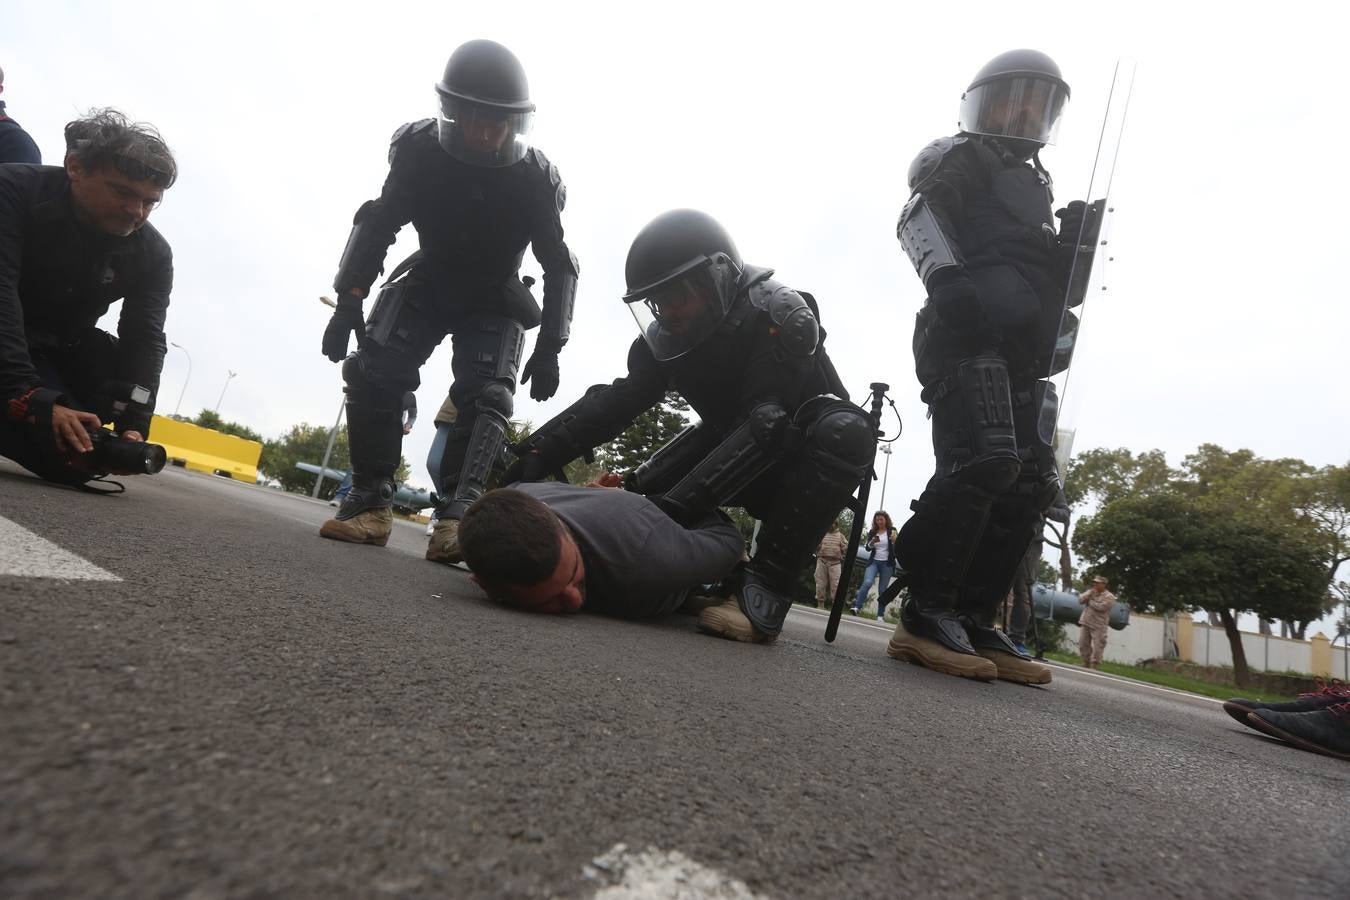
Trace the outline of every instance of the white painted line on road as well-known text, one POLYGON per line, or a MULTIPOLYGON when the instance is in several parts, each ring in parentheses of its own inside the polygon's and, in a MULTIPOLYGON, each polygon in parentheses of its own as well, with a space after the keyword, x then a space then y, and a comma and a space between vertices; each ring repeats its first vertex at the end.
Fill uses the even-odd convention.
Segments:
POLYGON ((118 577, 5 518, 0 515, 0 576, 10 576, 67 580, 122 581, 118 577))
POLYGON ((697 862, 678 851, 665 851, 652 847, 636 852, 630 851, 625 844, 619 843, 584 867, 583 874, 588 879, 607 883, 592 896, 597 900, 759 900, 759 896, 750 891, 744 883, 697 862))

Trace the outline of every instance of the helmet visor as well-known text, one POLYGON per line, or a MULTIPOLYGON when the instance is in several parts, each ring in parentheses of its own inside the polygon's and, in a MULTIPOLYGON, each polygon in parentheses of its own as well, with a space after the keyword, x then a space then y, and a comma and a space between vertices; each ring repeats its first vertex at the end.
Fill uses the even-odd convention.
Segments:
POLYGON ((711 334, 724 319, 734 296, 740 273, 734 262, 723 253, 712 257, 704 257, 651 287, 630 293, 623 298, 657 360, 668 361, 687 353, 711 334))
POLYGON ((1062 113, 1068 101, 1068 90, 1061 82, 1043 77, 1027 75, 1000 79, 975 86, 963 94, 959 125, 963 132, 1028 140, 1043 144, 1054 144, 1062 113))
POLYGON ((442 148, 453 157, 471 165, 487 167, 502 167, 514 164, 522 158, 529 147, 528 136, 533 116, 533 110, 514 111, 472 102, 452 95, 440 94, 441 111, 438 123, 438 136, 442 148))

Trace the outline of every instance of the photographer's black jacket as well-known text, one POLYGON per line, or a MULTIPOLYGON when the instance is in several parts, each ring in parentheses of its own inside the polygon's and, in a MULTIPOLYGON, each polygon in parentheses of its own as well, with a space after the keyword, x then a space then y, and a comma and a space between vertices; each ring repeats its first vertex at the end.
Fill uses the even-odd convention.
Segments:
MULTIPOLYGON (((63 168, 46 166, 0 165, 0 406, 40 385, 29 349, 74 347, 116 300, 123 301, 118 327, 118 368, 108 378, 138 384, 156 392, 167 346, 164 327, 172 283, 172 250, 157 230, 148 223, 126 238, 101 234, 77 222, 67 177, 63 168)), ((150 411, 127 416, 117 423, 120 430, 148 431, 150 411)))

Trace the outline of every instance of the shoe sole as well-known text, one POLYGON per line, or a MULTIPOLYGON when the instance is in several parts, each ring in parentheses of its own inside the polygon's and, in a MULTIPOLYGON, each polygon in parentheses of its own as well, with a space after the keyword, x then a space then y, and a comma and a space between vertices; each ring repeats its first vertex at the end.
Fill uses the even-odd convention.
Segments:
POLYGON ((459 554, 448 554, 444 555, 434 554, 429 550, 424 557, 429 561, 452 566, 457 565, 463 562, 463 557, 459 554))
POLYGON ((940 673, 993 683, 998 677, 998 671, 995 664, 981 657, 972 657, 973 660, 980 660, 984 665, 973 664, 968 667, 960 668, 946 664, 938 658, 927 656, 922 650, 907 646, 896 646, 893 641, 888 643, 887 654, 894 659, 909 662, 940 673))
POLYGON ((1014 669, 1006 670, 998 665, 997 660, 981 654, 982 658, 989 660, 998 670, 997 678, 1008 682, 1029 685, 1035 685, 1048 684, 1052 682, 1052 674, 1047 666, 1043 672, 1039 672, 1034 676, 1022 673, 1014 669))
POLYGON ((371 545, 383 547, 387 545, 389 534, 376 538, 369 537, 355 538, 348 533, 335 528, 330 529, 327 522, 321 528, 319 533, 321 537, 350 543, 371 545))
POLYGON ((737 629, 733 629, 720 623, 706 621, 700 618, 697 624, 698 631, 714 636, 743 643, 762 644, 773 643, 777 636, 767 637, 753 631, 749 637, 741 637, 744 632, 737 629))
POLYGON ((1249 715, 1247 722, 1253 728, 1269 736, 1277 738, 1302 749, 1345 760, 1350 760, 1350 753, 1345 753, 1320 746, 1283 730, 1261 718, 1257 712, 1249 715))

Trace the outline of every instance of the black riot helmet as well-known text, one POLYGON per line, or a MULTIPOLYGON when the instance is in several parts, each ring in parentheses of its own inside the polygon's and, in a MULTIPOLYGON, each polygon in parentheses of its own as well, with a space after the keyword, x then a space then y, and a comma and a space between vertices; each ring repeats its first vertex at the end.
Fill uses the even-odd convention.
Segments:
POLYGON ((1061 116, 1070 94, 1069 85, 1062 79, 1059 67, 1048 55, 1032 49, 1018 49, 1001 54, 983 66, 962 96, 959 126, 963 132, 1029 141, 1042 144, 1053 144, 1061 116))
POLYGON ((440 98, 439 141, 443 149, 453 157, 469 164, 488 167, 509 166, 520 160, 528 148, 528 135, 535 108, 529 97, 528 83, 522 64, 508 48, 489 40, 473 40, 462 45, 453 52, 436 87, 440 98))
POLYGON ((629 248, 625 270, 628 291, 623 297, 656 359, 665 361, 680 357, 710 335, 724 319, 736 296, 742 268, 741 256, 726 229, 708 214, 692 209, 675 209, 657 216, 640 231, 629 248))

